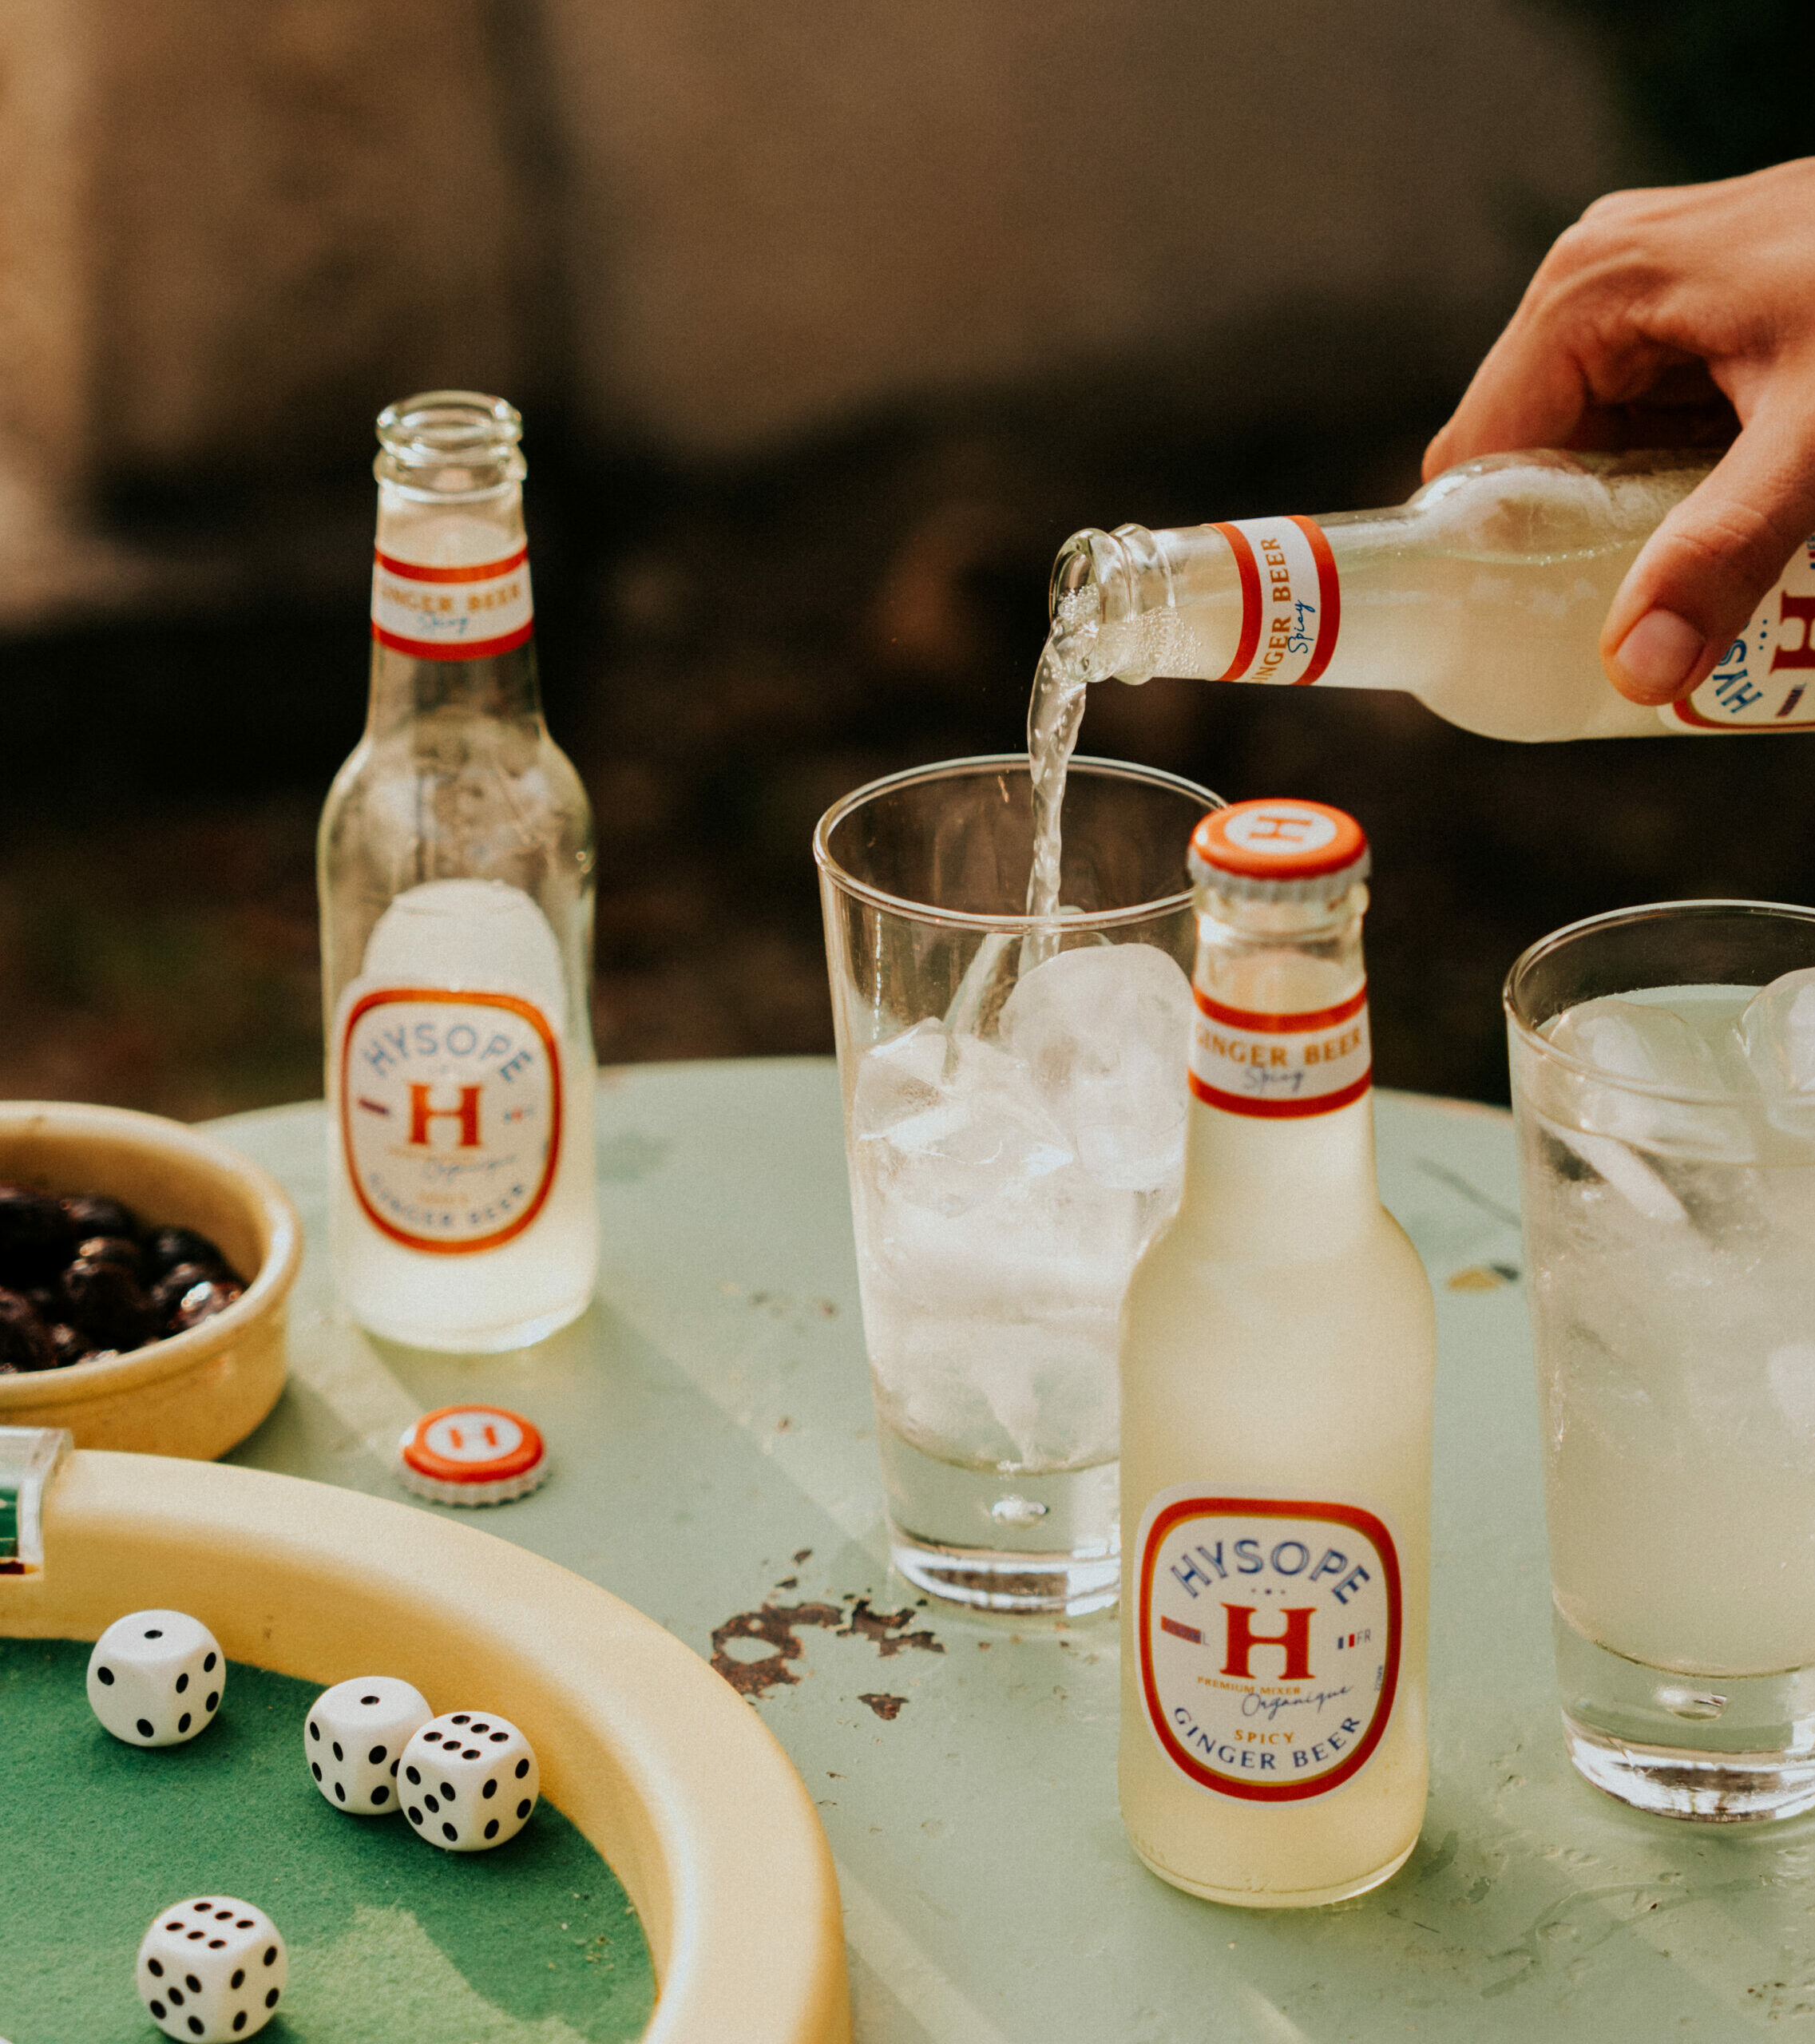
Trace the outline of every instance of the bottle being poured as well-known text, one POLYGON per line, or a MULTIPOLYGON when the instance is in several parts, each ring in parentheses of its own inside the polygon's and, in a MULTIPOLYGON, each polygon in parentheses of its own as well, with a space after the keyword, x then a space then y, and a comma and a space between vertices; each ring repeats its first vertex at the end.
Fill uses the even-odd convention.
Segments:
POLYGON ((1397 687, 1413 694, 1448 722, 1484 735, 1524 741, 1690 733, 1780 731, 1815 728, 1815 537, 1805 541, 1711 675, 1686 699, 1656 709, 1629 702, 1607 681, 1596 647, 1611 600, 1641 547, 1667 512, 1709 473, 1706 461, 1681 451, 1603 455, 1539 451, 1475 459, 1441 474, 1401 507, 1314 518, 1282 516, 1155 532, 1135 525, 1077 533, 1061 548, 1052 576, 1048 661, 1069 687, 1112 676, 1138 683, 1157 674, 1289 686, 1397 687))

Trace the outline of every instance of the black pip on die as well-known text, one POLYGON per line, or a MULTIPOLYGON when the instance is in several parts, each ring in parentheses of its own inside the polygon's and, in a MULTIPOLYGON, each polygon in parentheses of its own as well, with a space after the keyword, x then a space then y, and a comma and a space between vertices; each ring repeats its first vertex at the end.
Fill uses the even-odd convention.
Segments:
POLYGON ((417 1733, 404 1750, 400 1788, 408 1819, 421 1836, 448 1851, 476 1852, 504 1843, 519 1832, 533 1812, 540 1789, 537 1759, 526 1738, 513 1724, 493 1714, 462 1712, 438 1717, 417 1733))
POLYGON ((338 1808, 358 1815, 387 1814, 399 1807, 397 1778, 402 1751, 414 1733, 431 1720, 433 1713, 426 1699, 408 1682, 390 1677, 364 1677, 343 1682, 322 1693, 307 1713, 303 1737, 306 1760, 322 1794, 338 1808))
POLYGON ((149 1609, 116 1620, 97 1639, 89 1665, 86 1683, 89 1701, 101 1724, 121 1741, 143 1746, 168 1746, 192 1738, 212 1722, 224 1691, 227 1662, 208 1628, 184 1613, 149 1609))
POLYGON ((192 2044, 220 2044, 252 2035, 270 2022, 287 1981, 287 1959, 284 1941, 267 1915, 255 1906, 228 1896, 206 1896, 179 1903, 160 1913, 144 1937, 137 1956, 137 1983, 141 1998, 153 2018, 166 2034, 192 2044))

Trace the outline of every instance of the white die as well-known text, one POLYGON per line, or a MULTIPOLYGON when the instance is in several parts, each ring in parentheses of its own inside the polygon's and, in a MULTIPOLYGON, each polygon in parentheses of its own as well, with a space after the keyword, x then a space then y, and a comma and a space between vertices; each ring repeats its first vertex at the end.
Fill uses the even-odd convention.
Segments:
POLYGON ((122 1741, 143 1746, 168 1746, 194 1737, 212 1722, 224 1691, 227 1662, 208 1628, 184 1613, 151 1609, 129 1614, 111 1623, 97 1640, 89 1664, 86 1686, 90 1705, 103 1726, 122 1741))
POLYGON ((399 1787, 408 1819, 420 1835, 446 1851, 478 1852, 504 1843, 520 1832, 534 1808, 539 1792, 539 1771, 533 1750, 518 1728, 493 1713, 461 1712, 438 1717, 416 1733, 405 1749, 399 1787))
POLYGON ((345 1681, 322 1693, 307 1712, 303 1735, 304 1752, 312 1775, 324 1796, 340 1808, 356 1814, 389 1814, 399 1807, 396 1783, 402 1751, 414 1733, 434 1716, 426 1701, 410 1684, 393 1677, 368 1677, 345 1681))
POLYGON ((153 2018, 167 2034, 192 2044, 221 2044, 255 2034, 269 2021, 287 1982, 287 1955, 283 1938, 264 1911, 235 1897, 206 1896, 176 1903, 158 1915, 141 1943, 137 1963, 137 1991, 153 2018))

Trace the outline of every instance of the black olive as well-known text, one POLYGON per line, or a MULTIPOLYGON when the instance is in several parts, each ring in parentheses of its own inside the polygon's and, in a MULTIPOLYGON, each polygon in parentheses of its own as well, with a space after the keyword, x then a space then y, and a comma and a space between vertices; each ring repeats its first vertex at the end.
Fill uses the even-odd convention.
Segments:
POLYGON ((185 1262, 172 1267, 152 1289, 150 1295, 153 1308, 161 1318, 168 1319, 189 1291, 200 1284, 209 1281, 224 1274, 220 1266, 185 1262))
POLYGON ((244 1287, 232 1278, 203 1279, 184 1293, 169 1317, 168 1325, 172 1332, 186 1329, 220 1313, 244 1294, 244 1287))
POLYGON ((69 1234, 55 1198, 14 1183, 0 1182, 0 1281, 18 1285, 41 1282, 52 1276, 63 1259, 69 1234))
POLYGON ((63 1273, 61 1282, 69 1318, 104 1346, 122 1349, 133 1349, 155 1336, 158 1316, 133 1274, 116 1264, 77 1258, 63 1273))
POLYGON ((136 1241, 140 1231, 139 1222, 130 1209, 117 1200, 98 1194, 77 1193, 65 1195, 58 1202, 68 1234, 77 1238, 101 1236, 136 1241))
POLYGON ((10 1364, 15 1371, 34 1372, 57 1367, 58 1359, 47 1328, 30 1301, 14 1292, 0 1289, 0 1360, 10 1364))
POLYGON ((61 1321, 53 1321, 48 1324, 48 1331, 58 1366, 64 1366, 85 1360, 93 1353, 93 1345, 88 1337, 78 1329, 61 1321))
POLYGON ((110 1235, 93 1235, 81 1239, 75 1246, 73 1257, 93 1262, 107 1262, 117 1264, 137 1278, 143 1279, 144 1255, 137 1242, 125 1237, 110 1235))
POLYGON ((227 1269, 225 1260, 213 1241, 194 1230, 172 1225, 152 1230, 145 1245, 148 1271, 158 1278, 180 1264, 196 1264, 210 1273, 227 1269))

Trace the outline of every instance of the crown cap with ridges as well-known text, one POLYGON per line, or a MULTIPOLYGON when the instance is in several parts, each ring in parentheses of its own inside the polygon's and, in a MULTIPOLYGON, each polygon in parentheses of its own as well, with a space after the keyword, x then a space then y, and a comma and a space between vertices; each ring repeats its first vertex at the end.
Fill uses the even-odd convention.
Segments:
POLYGON ((1297 798, 1267 798, 1236 804, 1206 815, 1193 833, 1189 854, 1190 870, 1197 885, 1224 894, 1279 901, 1335 901, 1370 871, 1371 860, 1365 835, 1352 816, 1330 805, 1297 798))

